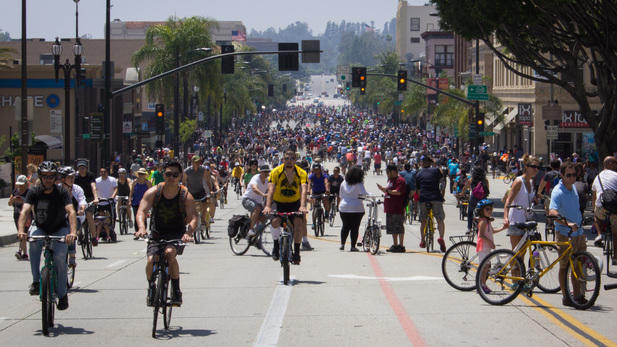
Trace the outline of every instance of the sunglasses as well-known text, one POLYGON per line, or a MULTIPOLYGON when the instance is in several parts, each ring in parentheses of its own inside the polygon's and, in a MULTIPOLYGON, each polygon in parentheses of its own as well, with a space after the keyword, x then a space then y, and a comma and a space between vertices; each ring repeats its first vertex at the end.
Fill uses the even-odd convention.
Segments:
POLYGON ((288 157, 284 157, 284 160, 292 160, 295 158, 288 157))
POLYGON ((536 169, 538 169, 541 167, 537 165, 528 165, 528 167, 536 169))
POLYGON ((170 172, 165 172, 165 177, 173 177, 175 178, 179 177, 180 173, 178 172, 174 172, 168 171, 170 172))
POLYGON ((51 180, 56 178, 56 175, 40 175, 41 179, 47 179, 51 180))
POLYGON ((567 173, 569 174, 564 174, 563 176, 568 178, 572 177, 576 177, 576 173, 567 173))

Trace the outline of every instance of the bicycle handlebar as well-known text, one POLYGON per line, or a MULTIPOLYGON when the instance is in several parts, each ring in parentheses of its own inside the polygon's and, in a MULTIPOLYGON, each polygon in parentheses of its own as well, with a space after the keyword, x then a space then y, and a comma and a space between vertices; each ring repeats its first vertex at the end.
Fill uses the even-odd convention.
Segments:
POLYGON ((34 235, 29 237, 28 236, 28 241, 43 240, 49 239, 55 241, 60 242, 64 242, 65 240, 65 236, 44 235, 34 235))
POLYGON ((159 244, 174 244, 178 246, 182 246, 186 245, 181 239, 177 239, 167 240, 163 239, 155 240, 149 237, 144 239, 148 244, 154 243, 159 244))

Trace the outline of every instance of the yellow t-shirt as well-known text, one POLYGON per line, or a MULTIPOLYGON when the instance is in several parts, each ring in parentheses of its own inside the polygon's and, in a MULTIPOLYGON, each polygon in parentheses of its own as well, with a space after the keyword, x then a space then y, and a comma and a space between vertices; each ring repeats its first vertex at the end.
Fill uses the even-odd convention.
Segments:
POLYGON ((274 184, 275 186, 273 197, 274 202, 289 203, 298 201, 301 197, 301 184, 307 184, 307 173, 303 169, 296 165, 295 166, 296 174, 293 182, 288 182, 287 177, 284 172, 284 164, 277 167, 272 170, 268 179, 269 182, 274 184))
POLYGON ((234 167, 232 170, 232 177, 240 179, 242 176, 244 171, 242 167, 238 166, 239 167, 234 167))

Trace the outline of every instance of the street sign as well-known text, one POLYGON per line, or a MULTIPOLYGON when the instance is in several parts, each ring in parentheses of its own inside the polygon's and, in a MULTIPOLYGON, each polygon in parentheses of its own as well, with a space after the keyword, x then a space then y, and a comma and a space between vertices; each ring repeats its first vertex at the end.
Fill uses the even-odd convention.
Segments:
POLYGON ((50 110, 50 133, 53 134, 62 134, 63 132, 63 122, 62 111, 60 110, 50 110))
POLYGON ((88 133, 83 133, 82 135, 82 139, 83 139, 87 140, 91 138, 90 134, 88 133))
POLYGON ((99 112, 94 112, 90 114, 90 139, 95 141, 104 139, 103 138, 104 133, 103 118, 103 114, 99 112))
POLYGON ((496 133, 491 131, 487 132, 486 131, 484 132, 480 132, 479 135, 482 136, 494 136, 495 134, 496 133))
POLYGON ((132 122, 130 121, 123 121, 123 134, 128 134, 132 133, 132 122))
POLYGON ((473 74, 472 79, 473 86, 474 85, 482 85, 482 81, 483 77, 482 74, 473 74))
POLYGON ((484 101, 488 100, 488 96, 487 87, 486 85, 469 85, 467 89, 467 99, 472 100, 484 100, 484 101))
POLYGON ((546 127, 547 129, 546 134, 547 134, 546 136, 548 140, 556 140, 558 137, 558 126, 552 125, 550 125, 546 127))

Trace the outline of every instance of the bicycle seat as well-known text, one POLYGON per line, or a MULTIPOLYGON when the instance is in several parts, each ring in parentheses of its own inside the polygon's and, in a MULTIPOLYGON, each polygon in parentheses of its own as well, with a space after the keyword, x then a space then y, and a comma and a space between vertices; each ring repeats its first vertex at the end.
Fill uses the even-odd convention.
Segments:
POLYGON ((516 223, 514 226, 521 229, 527 230, 531 230, 536 228, 537 226, 537 222, 533 221, 526 221, 528 222, 520 223, 516 223))

